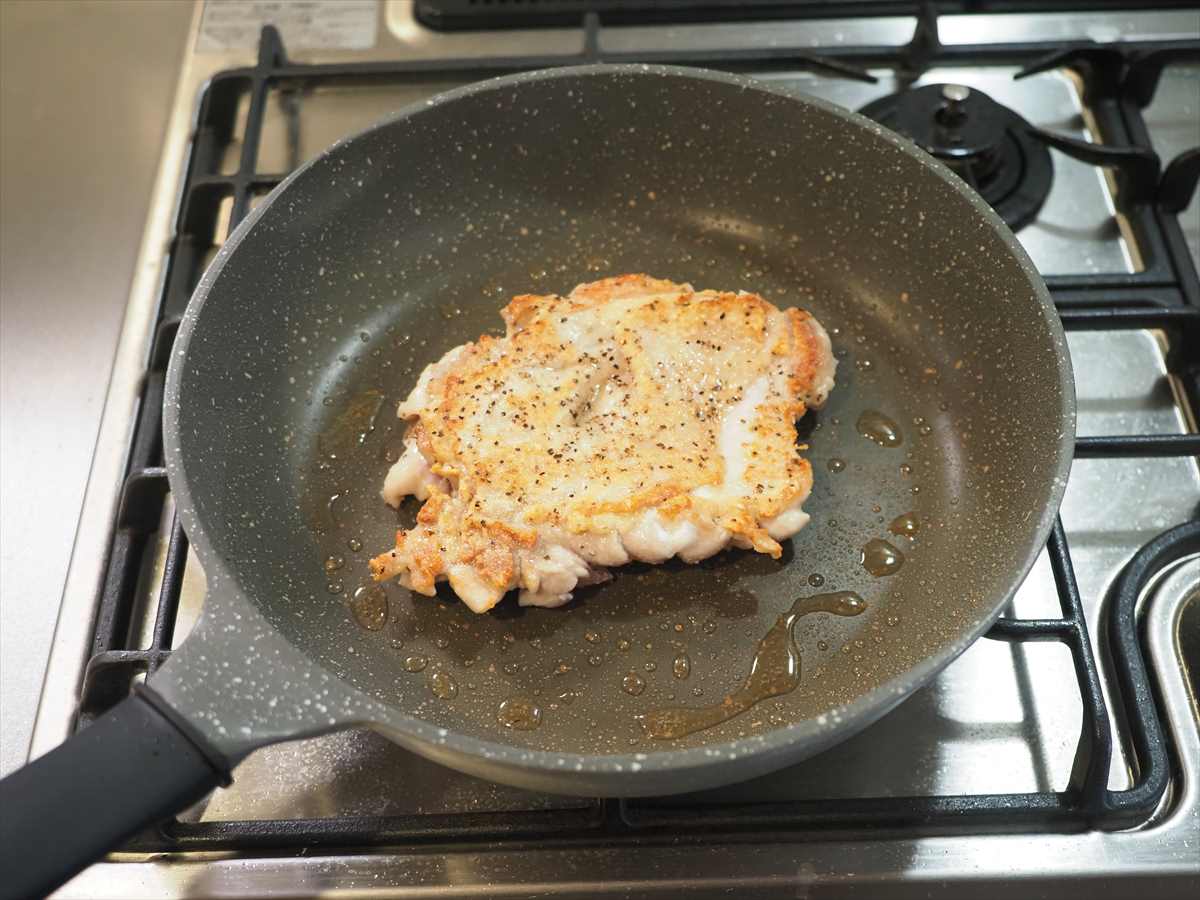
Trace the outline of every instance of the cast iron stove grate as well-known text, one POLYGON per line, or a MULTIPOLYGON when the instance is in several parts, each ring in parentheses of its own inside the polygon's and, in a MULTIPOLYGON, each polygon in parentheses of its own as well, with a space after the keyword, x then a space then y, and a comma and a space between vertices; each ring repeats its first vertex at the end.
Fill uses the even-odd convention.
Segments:
MULTIPOLYGON (((888 797, 675 808, 643 800, 595 801, 578 809, 385 817, 344 816, 284 821, 168 822, 135 838, 128 849, 156 851, 352 846, 436 842, 598 839, 612 842, 633 841, 662 830, 676 840, 714 840, 718 834, 764 833, 797 840, 849 829, 938 833, 1065 831, 1126 828, 1145 822, 1161 803, 1171 779, 1173 745, 1164 729, 1137 635, 1134 607, 1143 588, 1170 563, 1200 550, 1200 521, 1173 527, 1144 547, 1126 567, 1108 604, 1107 635, 1126 735, 1113 735, 1062 522, 1057 521, 1047 546, 1062 613, 1050 619, 1001 619, 986 637, 1007 642, 1058 641, 1070 649, 1082 701, 1082 729, 1071 782, 1066 790, 1010 794, 888 797), (1106 782, 1116 739, 1131 746, 1134 774, 1130 788, 1112 791, 1106 782)), ((392 84, 441 76, 475 80, 511 71, 596 60, 598 19, 590 16, 585 50, 578 59, 476 59, 459 61, 301 65, 288 62, 275 29, 264 28, 257 65, 216 74, 201 100, 144 386, 78 709, 79 728, 124 698, 137 678, 153 671, 169 656, 187 558, 187 539, 176 517, 171 521, 150 646, 139 650, 127 639, 141 570, 163 515, 169 489, 162 459, 161 408, 166 368, 181 314, 212 250, 224 208, 233 228, 254 202, 284 178, 254 171, 268 92, 272 86, 392 84), (250 97, 239 164, 232 174, 218 174, 220 152, 232 139, 240 96, 250 97)), ((1126 210, 1146 237, 1147 268, 1131 275, 1047 278, 1068 331, 1160 329, 1171 338, 1167 364, 1185 386, 1193 409, 1200 408, 1200 285, 1175 219, 1143 195, 1126 210)), ((835 53, 774 47, 760 52, 670 52, 653 60, 734 69, 748 65, 806 67, 831 76, 869 78, 857 64, 904 66, 904 48, 844 48, 835 53)), ((1200 455, 1200 434, 1079 437, 1076 458, 1182 457, 1200 455)), ((941 48, 935 41, 924 57, 930 65, 974 61, 1034 64, 1056 48, 1044 44, 941 48)), ((1147 139, 1138 100, 1114 90, 1092 102, 1110 144, 1147 139)), ((1148 44, 1133 51, 1143 58, 1165 48, 1148 44)))

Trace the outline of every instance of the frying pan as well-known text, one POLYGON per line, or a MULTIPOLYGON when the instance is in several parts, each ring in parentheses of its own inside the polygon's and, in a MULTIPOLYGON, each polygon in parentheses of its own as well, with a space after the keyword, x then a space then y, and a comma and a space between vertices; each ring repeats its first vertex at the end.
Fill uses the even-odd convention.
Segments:
POLYGON ((4 782, 5 846, 19 890, 42 891, 138 828, 201 797, 257 746, 364 724, 419 754, 474 775, 533 789, 584 795, 649 795, 691 790, 758 776, 827 748, 880 717, 953 659, 988 627, 1022 581, 1046 538, 1066 482, 1074 435, 1073 382, 1060 323, 1028 256, 991 210, 948 170, 876 123, 787 89, 727 74, 675 68, 590 66, 511 76, 449 92, 335 146, 284 181, 229 238, 197 288, 175 342, 165 401, 165 454, 176 505, 208 580, 201 622, 145 687, 67 743, 4 782), (369 591, 366 558, 388 547, 415 509, 389 510, 377 492, 402 435, 393 410, 424 366, 455 345, 501 327, 498 311, 513 293, 564 293, 577 283, 624 272, 645 272, 706 288, 757 290, 779 305, 807 307, 830 329, 839 358, 838 385, 825 409, 800 423, 815 473, 811 524, 791 541, 782 560, 732 550, 697 565, 629 566, 560 610, 520 609, 510 600, 485 617, 472 614, 447 591, 432 600, 392 587, 369 591), (857 590, 868 609, 854 618, 815 613, 794 622, 800 685, 716 726, 668 741, 646 736, 636 716, 661 707, 714 705, 744 681, 759 642, 798 598, 829 590, 857 590), (871 538, 886 539, 906 557, 898 572, 881 578, 863 569, 862 549, 871 538), (902 443, 883 447, 858 433, 864 411, 882 412, 899 427, 902 443), (496 711, 505 699, 539 707, 538 728, 507 728, 496 711), (921 522, 915 538, 889 534, 889 522, 908 513, 921 522))

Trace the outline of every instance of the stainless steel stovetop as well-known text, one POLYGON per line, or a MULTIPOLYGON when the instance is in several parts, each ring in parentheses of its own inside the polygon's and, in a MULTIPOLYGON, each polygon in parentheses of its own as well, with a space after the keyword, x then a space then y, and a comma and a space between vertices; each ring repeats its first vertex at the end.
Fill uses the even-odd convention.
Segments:
MULTIPOLYGON (((1024 895, 1129 894, 1139 880, 1151 896, 1185 892, 1200 882, 1200 737, 1195 684, 1185 676, 1180 629, 1200 627, 1200 558, 1177 563, 1151 586, 1141 605, 1146 650, 1177 755, 1171 788, 1151 821, 1125 832, 887 836, 849 834, 797 843, 768 832, 738 841, 679 844, 661 835, 631 849, 587 842, 398 846, 351 851, 292 846, 183 853, 169 859, 130 852, 93 867, 62 889, 68 897, 331 895, 443 896, 816 895, 858 892, 878 896, 991 894, 1020 878, 1024 895)), ((826 754, 780 774, 678 801, 754 802, 793 799, 1064 790, 1071 780, 1083 710, 1071 657, 1062 645, 981 640, 932 683, 881 722, 826 754)), ((254 18, 232 21, 198 6, 145 235, 35 733, 34 756, 66 737, 71 725, 144 367, 199 94, 214 72, 253 64, 254 18)), ((497 813, 574 808, 587 801, 538 795, 476 780, 438 767, 364 730, 259 750, 237 769, 234 783, 189 812, 184 821, 217 822, 497 813)), ((1200 510, 1200 467, 1194 457, 1077 460, 1061 511, 1093 641, 1102 645, 1104 600, 1121 568, 1144 543, 1200 510)), ((1168 371, 1169 338, 1159 330, 1071 332, 1081 435, 1172 434, 1197 430, 1194 415, 1168 371)), ((336 6, 342 25, 323 31, 285 16, 281 30, 292 57, 305 62, 575 54, 585 38, 581 29, 434 34, 415 20, 410 3, 353 0, 336 6), (373 14, 373 36, 347 15, 352 7, 373 14)), ((1148 265, 1137 230, 1115 210, 1112 175, 1052 151, 1055 176, 1046 204, 1019 236, 1042 274, 1123 276, 1148 265)), ((391 111, 459 82, 421 79, 412 82, 319 88, 298 98, 280 90, 270 93, 256 169, 278 174, 391 111)), ((913 33, 913 18, 628 27, 600 31, 600 51, 651 51, 672 47, 903 45, 913 33)), ((946 16, 938 24, 945 45, 1057 40, 1174 39, 1200 37, 1200 14, 1183 12, 946 16)), ((1076 74, 1063 67, 1016 81, 1014 64, 957 64, 925 72, 915 84, 952 82, 983 91, 1040 127, 1091 141, 1102 140, 1076 74)), ((1200 142, 1200 65, 1169 65, 1144 119, 1163 161, 1200 142)), ((854 109, 900 88, 895 71, 876 68, 876 85, 774 67, 760 76, 854 109)), ((168 502, 160 534, 143 567, 133 646, 149 646, 172 518, 168 502)), ((1045 554, 1014 601, 1013 614, 1029 618, 1058 616, 1058 595, 1045 554)), ((186 635, 203 597, 203 573, 192 559, 184 572, 175 644, 186 635)), ((1135 760, 1118 740, 1108 781, 1115 790, 1132 784, 1135 760)), ((1200 198, 1179 216, 1193 257, 1200 264, 1200 198)), ((223 151, 234 168, 242 146, 235 139, 223 151)))

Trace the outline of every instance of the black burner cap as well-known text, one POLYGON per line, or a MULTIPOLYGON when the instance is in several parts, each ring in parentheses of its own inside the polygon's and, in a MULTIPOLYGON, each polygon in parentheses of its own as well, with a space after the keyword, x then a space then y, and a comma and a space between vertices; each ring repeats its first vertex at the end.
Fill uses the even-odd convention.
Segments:
POLYGON ((877 99, 859 111, 905 136, 950 167, 982 196, 1014 231, 1033 220, 1048 195, 1054 171, 1048 149, 1029 134, 1030 124, 1016 113, 979 91, 959 84, 935 84, 915 88, 877 99))

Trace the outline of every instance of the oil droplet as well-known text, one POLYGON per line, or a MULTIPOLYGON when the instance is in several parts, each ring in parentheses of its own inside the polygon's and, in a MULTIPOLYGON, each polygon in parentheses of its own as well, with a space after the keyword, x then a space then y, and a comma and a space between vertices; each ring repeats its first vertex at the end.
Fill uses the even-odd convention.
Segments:
POLYGON ((341 502, 343 498, 343 493, 334 493, 328 498, 327 505, 327 510, 331 524, 336 528, 341 526, 341 502))
POLYGON ((427 666, 428 662, 427 658, 422 656, 409 656, 404 661, 403 666, 406 671, 412 673, 422 672, 427 666))
POLYGON ((685 629, 684 623, 675 623, 673 627, 675 632, 682 633, 685 629))
POLYGON ((818 650, 823 651, 827 651, 829 647, 828 643, 824 640, 820 640, 817 644, 818 650))
POLYGON ((588 662, 591 666, 596 667, 600 666, 602 663, 602 657, 597 654, 593 654, 588 657, 588 662))
POLYGON ((703 624, 702 628, 705 634, 713 634, 717 629, 716 621, 708 620, 703 624))
POLYGON ((903 443, 903 437, 898 424, 893 420, 879 411, 873 410, 865 410, 857 420, 856 427, 859 434, 882 447, 897 447, 903 443))
POLYGON ((584 633, 584 639, 590 643, 597 643, 601 637, 599 633, 591 630, 584 633))
POLYGON ((873 576, 880 577, 892 575, 900 569, 904 562, 904 556, 899 550, 885 540, 875 538, 868 541, 861 550, 860 564, 873 576))
POLYGON ((631 648, 631 643, 628 639, 622 638, 617 641, 617 645, 618 649, 623 651, 627 651, 631 648))
POLYGON ((458 685, 451 675, 442 671, 436 671, 430 677, 429 683, 431 692, 440 699, 445 700, 453 699, 458 693, 458 685))
POLYGON ((830 472, 835 474, 844 471, 846 467, 846 462, 839 458, 832 458, 828 460, 827 467, 830 472))
POLYGON ((674 658, 672 666, 672 671, 675 678, 682 680, 689 677, 691 669, 691 664, 689 656, 685 653, 681 653, 674 658))
POLYGON ((902 463, 899 467, 899 471, 901 475, 906 477, 912 474, 913 468, 910 464, 906 463, 902 463))
POLYGON ((646 684, 643 678, 635 673, 631 672, 624 676, 622 680, 622 689, 627 693, 634 696, 640 695, 645 690, 646 684))
POLYGON ((914 537, 920 529, 920 523, 918 518, 915 513, 905 513, 896 517, 889 525, 889 531, 894 534, 900 536, 914 537))
POLYGON ((357 552, 361 550, 363 546, 362 542, 356 538, 352 538, 347 541, 348 548, 353 552, 357 552))
MULTIPOLYGON (((760 642, 748 675, 742 685, 716 705, 705 707, 665 707, 637 717, 645 733, 653 739, 675 739, 718 725, 744 712, 765 699, 789 693, 799 685, 801 660, 792 635, 792 628, 799 618, 810 613, 823 612, 844 616, 857 616, 865 610, 866 604, 860 596, 852 592, 836 592, 797 599, 760 642)), ((692 693, 699 696, 698 687, 692 693)))
POLYGON ((342 568, 344 564, 344 558, 337 556, 329 556, 324 563, 324 568, 327 573, 331 574, 342 568))
POLYGON ((510 698, 501 702, 497 710, 497 721, 504 727, 522 731, 535 730, 541 723, 542 711, 533 701, 523 698, 510 698))
POLYGON ((825 577, 819 573, 813 573, 809 575, 807 580, 810 586, 818 588, 825 584, 825 577))
POLYGON ((344 592, 344 586, 343 582, 334 580, 327 584, 327 589, 330 594, 337 595, 344 592))
POLYGON ((925 424, 918 427, 918 432, 920 436, 927 436, 931 434, 933 430, 931 425, 925 424))
POLYGON ((644 664, 644 668, 646 672, 651 673, 656 671, 657 667, 656 663, 652 661, 649 661, 644 664))
POLYGON ((439 637, 435 639, 435 646, 440 649, 445 649, 449 647, 450 642, 447 638, 443 637, 439 637))
POLYGON ((358 625, 369 631, 380 631, 387 622, 389 610, 387 593, 381 585, 369 584, 360 586, 353 592, 349 605, 353 616, 358 625))

